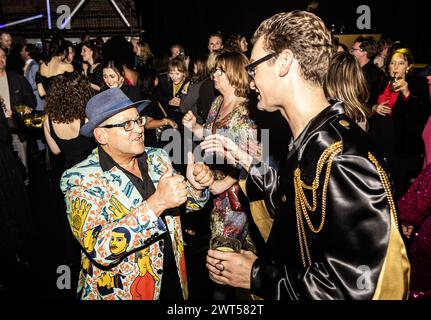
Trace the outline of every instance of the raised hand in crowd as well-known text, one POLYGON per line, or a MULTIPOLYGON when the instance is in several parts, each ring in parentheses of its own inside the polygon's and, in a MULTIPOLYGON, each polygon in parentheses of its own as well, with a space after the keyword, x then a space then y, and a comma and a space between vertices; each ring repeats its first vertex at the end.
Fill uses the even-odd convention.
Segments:
POLYGON ((235 165, 241 165, 244 169, 248 171, 253 160, 252 156, 242 149, 230 139, 219 134, 215 134, 207 137, 205 139, 199 146, 207 153, 214 153, 219 154, 225 157, 226 161, 230 164, 235 165))
POLYGON ((209 271, 210 278, 215 282, 219 284, 224 284, 239 288, 250 289, 251 285, 250 276, 253 264, 257 257, 253 252, 243 250, 239 253, 227 252, 223 252, 216 250, 209 250, 206 259, 207 263, 206 265, 209 271))
POLYGON ((195 128, 197 121, 196 117, 190 109, 184 116, 182 120, 183 125, 187 128, 191 130, 192 130, 195 128))
POLYGON ((188 152, 187 174, 186 172, 187 179, 194 189, 198 190, 202 190, 212 185, 214 181, 214 178, 212 172, 207 165, 201 162, 196 163, 192 152, 188 152))
POLYGON ((170 100, 169 101, 169 105, 172 106, 179 107, 180 105, 181 99, 179 98, 175 97, 170 100))
POLYGON ((377 104, 373 107, 373 111, 382 116, 391 115, 392 113, 392 109, 386 104, 390 101, 384 101, 383 103, 377 104))
POLYGON ((174 171, 171 165, 167 164, 167 169, 160 179, 156 190, 154 194, 148 198, 147 202, 157 216, 160 216, 165 210, 175 208, 186 202, 188 194, 188 190, 184 176, 180 175, 174 175, 174 171))

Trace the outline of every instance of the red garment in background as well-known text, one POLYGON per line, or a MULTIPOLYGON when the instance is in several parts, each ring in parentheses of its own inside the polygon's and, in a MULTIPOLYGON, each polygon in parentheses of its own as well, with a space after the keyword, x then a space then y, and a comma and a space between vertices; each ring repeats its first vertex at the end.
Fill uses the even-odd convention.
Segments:
POLYGON ((390 85, 388 84, 385 89, 383 93, 379 95, 378 100, 378 104, 384 104, 391 108, 392 109, 395 104, 399 94, 399 92, 394 92, 390 90, 390 85), (387 103, 383 103, 386 102, 387 100, 387 103))

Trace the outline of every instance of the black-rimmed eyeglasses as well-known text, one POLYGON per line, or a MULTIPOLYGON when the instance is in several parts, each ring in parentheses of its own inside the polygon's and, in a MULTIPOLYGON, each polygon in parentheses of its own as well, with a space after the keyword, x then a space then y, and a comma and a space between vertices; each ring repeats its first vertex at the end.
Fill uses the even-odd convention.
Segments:
POLYGON ((258 65, 278 55, 276 52, 273 52, 247 65, 245 68, 250 77, 253 78, 255 77, 255 70, 258 65))
POLYGON ((136 124, 140 127, 142 127, 146 124, 147 120, 146 116, 145 118, 145 115, 134 120, 128 120, 122 123, 116 124, 108 124, 104 126, 99 127, 102 128, 108 128, 123 127, 126 132, 132 131, 135 127, 135 123, 136 124))

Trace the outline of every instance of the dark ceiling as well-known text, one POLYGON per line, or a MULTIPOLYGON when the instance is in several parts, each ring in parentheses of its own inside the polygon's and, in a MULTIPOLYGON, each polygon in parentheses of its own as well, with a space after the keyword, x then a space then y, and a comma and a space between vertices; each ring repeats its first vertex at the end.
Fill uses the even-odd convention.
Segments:
MULTIPOLYGON (((219 30, 225 35, 241 32, 250 38, 262 20, 278 12, 296 9, 305 9, 310 0, 266 0, 257 2, 248 0, 184 0, 180 1, 162 0, 145 1, 141 0, 115 0, 133 25, 131 30, 126 27, 108 0, 87 0, 85 5, 77 13, 71 29, 65 32, 65 36, 78 36, 86 29, 94 36, 120 34, 128 35, 141 29, 145 30, 144 36, 157 54, 166 54, 173 43, 181 43, 187 47, 192 55, 206 51, 208 34, 219 30)), ((424 8, 425 1, 421 0, 400 1, 380 0, 320 0, 316 12, 336 33, 343 29, 344 33, 382 33, 405 43, 412 48, 418 61, 427 62, 431 59, 431 47, 429 43, 430 34, 428 24, 430 11, 424 8), (369 5, 371 12, 371 30, 359 30, 356 25, 359 15, 356 11, 359 5, 369 5)), ((0 24, 12 21, 18 17, 23 17, 42 12, 46 6, 46 0, 0 0, 0 24)), ((44 37, 49 34, 46 21, 42 19, 36 23, 30 23, 10 28, 10 32, 26 37, 44 37)), ((50 0, 54 18, 58 17, 54 10, 58 5, 68 3, 73 9, 81 0, 50 0)))

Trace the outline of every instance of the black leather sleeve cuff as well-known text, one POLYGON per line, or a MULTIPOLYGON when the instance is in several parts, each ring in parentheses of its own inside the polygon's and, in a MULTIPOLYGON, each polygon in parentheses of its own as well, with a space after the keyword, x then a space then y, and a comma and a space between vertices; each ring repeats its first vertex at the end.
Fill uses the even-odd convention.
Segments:
POLYGON ((255 261, 252 267, 251 276, 251 292, 256 295, 264 299, 271 300, 289 299, 294 300, 299 300, 299 295, 295 291, 292 283, 285 266, 266 261, 258 257, 255 261))

